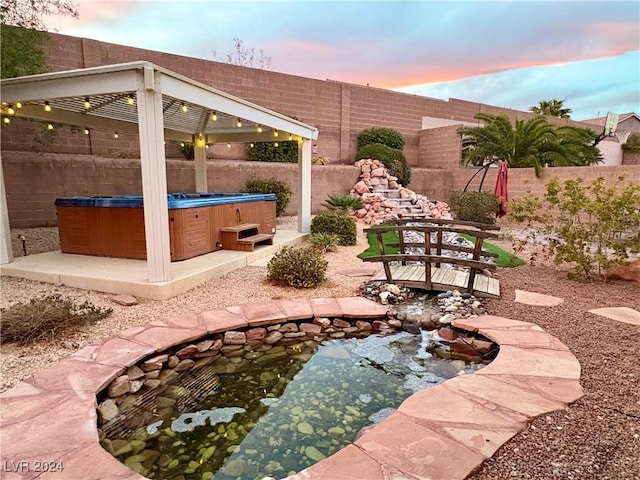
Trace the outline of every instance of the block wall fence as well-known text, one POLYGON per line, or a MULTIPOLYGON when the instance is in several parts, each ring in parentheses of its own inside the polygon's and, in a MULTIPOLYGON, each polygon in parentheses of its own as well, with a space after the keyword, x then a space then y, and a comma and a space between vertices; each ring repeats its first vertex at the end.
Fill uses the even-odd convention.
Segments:
MULTIPOLYGON (((57 225, 54 202, 57 197, 84 195, 140 194, 142 189, 139 159, 117 159, 75 154, 42 154, 30 152, 6 151, 2 156, 10 224, 13 229, 57 225)), ((294 190, 287 214, 296 214, 298 195, 296 184, 297 165, 289 164, 223 160, 209 160, 208 165, 208 183, 210 192, 243 192, 246 179, 253 177, 276 177, 289 182, 294 190)), ((622 166, 545 168, 541 179, 536 178, 532 169, 509 169, 509 198, 517 198, 527 193, 543 194, 545 182, 555 176, 562 179, 579 177, 589 182, 601 175, 614 184, 619 176, 625 176, 625 183, 640 183, 640 165, 622 166)), ((434 200, 447 201, 451 190, 461 190, 476 170, 460 168, 455 170, 429 169, 413 167, 411 189, 434 200)), ((312 166, 312 213, 323 210, 322 204, 330 193, 347 193, 357 181, 357 167, 350 165, 330 165, 326 166, 312 166)), ((168 191, 172 192, 195 191, 194 162, 185 160, 167 160, 168 191)), ((495 169, 490 169, 482 189, 491 191, 495 183, 495 169)), ((478 175, 469 188, 477 190, 479 184, 478 175)))
MULTIPOLYGON (((504 114, 513 119, 528 119, 534 114, 456 99, 441 100, 330 80, 320 80, 101 42, 93 40, 55 34, 50 34, 47 50, 47 69, 51 72, 141 60, 146 60, 231 94, 301 120, 318 128, 317 155, 331 158, 331 165, 312 167, 312 212, 317 212, 329 193, 347 193, 355 182, 357 175, 353 162, 356 152, 357 136, 362 130, 372 127, 390 127, 398 130, 405 138, 405 155, 413 170, 410 188, 433 199, 446 201, 451 190, 462 189, 475 170, 460 168, 461 139, 456 125, 421 130, 423 116, 473 123, 476 113, 504 114)), ((0 141, 10 221, 12 228, 56 225, 54 199, 61 196, 129 194, 141 192, 138 135, 121 134, 116 141, 112 132, 93 130, 87 136, 77 129, 62 127, 43 135, 43 123, 15 119, 9 126, 3 126, 0 141)), ((289 181, 296 190, 297 165, 247 161, 246 146, 239 144, 230 149, 225 146, 214 146, 208 150, 208 183, 210 191, 227 192, 243 190, 246 179, 252 176, 280 178, 289 181)), ((629 181, 640 182, 640 168, 636 156, 627 160, 628 165, 612 167, 557 168, 545 170, 542 180, 535 179, 532 169, 510 169, 509 193, 514 198, 529 190, 541 193, 551 173, 562 178, 583 177, 586 181, 601 175, 613 179, 624 173, 629 181)), ((166 148, 168 191, 193 191, 195 187, 193 162, 183 160, 177 144, 168 143, 166 148)), ((551 119, 557 123, 586 127, 590 125, 563 119, 551 119)), ((287 214, 295 214, 298 194, 295 190, 287 214)), ((492 189, 495 181, 494 172, 490 172, 485 182, 485 189, 492 189)))

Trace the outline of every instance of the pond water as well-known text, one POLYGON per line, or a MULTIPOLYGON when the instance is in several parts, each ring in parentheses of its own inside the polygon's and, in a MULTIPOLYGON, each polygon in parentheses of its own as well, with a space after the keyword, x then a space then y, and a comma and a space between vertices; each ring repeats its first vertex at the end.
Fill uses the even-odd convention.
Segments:
POLYGON ((173 385, 169 385, 155 401, 164 411, 160 420, 141 414, 129 422, 129 427, 107 432, 110 442, 128 442, 141 447, 117 457, 127 465, 142 464, 142 473, 149 478, 183 480, 255 480, 269 476, 281 478, 299 471, 336 452, 353 441, 362 428, 379 423, 413 393, 462 373, 472 373, 483 365, 434 358, 428 351, 430 341, 425 333, 418 335, 401 332, 385 336, 373 335, 367 337, 325 341, 321 343, 302 342, 270 350, 269 362, 262 357, 243 363, 241 370, 222 373, 214 367, 208 366, 183 374, 173 385))

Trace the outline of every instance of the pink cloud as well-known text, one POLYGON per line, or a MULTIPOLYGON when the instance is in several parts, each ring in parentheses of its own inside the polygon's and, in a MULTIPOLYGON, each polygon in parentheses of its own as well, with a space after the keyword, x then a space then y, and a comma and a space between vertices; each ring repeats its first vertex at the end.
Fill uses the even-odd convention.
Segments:
POLYGON ((78 7, 79 18, 75 18, 56 15, 52 16, 47 19, 47 25, 50 29, 63 31, 70 28, 86 25, 104 18, 115 19, 136 7, 129 2, 115 1, 85 0, 75 0, 78 7))

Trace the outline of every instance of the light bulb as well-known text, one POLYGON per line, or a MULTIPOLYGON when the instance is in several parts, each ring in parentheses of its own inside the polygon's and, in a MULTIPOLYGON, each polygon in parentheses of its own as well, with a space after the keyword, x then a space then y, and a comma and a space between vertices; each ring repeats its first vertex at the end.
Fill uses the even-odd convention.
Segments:
POLYGON ((133 105, 134 103, 134 99, 133 95, 128 95, 126 101, 128 105, 133 105))
POLYGON ((275 142, 274 145, 276 148, 279 146, 278 142, 275 142))
POLYGON ((289 134, 289 140, 292 141, 293 139, 293 135, 291 134, 289 134))
POLYGON ((227 145, 227 149, 228 147, 230 150, 231 146, 231 143, 228 143, 227 145))
POLYGON ((19 100, 15 105, 17 109, 21 109, 23 105, 22 104, 19 100))
POLYGON ((3 121, 5 124, 9 124, 11 120, 10 119, 9 117, 5 117, 4 116, 3 121))
POLYGON ((85 99, 83 105, 85 109, 89 109, 91 105, 89 98, 90 97, 85 97, 85 99))
POLYGON ((279 134, 277 130, 274 130, 273 135, 274 137, 278 137, 279 134))
POLYGON ((184 147, 185 145, 184 141, 183 143, 182 141, 180 144, 181 147, 184 147))
POLYGON ((250 143, 250 148, 253 148, 254 147, 254 143, 250 143))
POLYGON ((206 149, 209 149, 209 146, 211 145, 207 144, 205 146, 206 149))
POLYGON ((182 102, 180 107, 182 112, 185 113, 189 110, 188 109, 187 105, 183 102, 182 102))
POLYGON ((262 133, 263 129, 261 125, 258 125, 257 129, 258 133, 262 133))
POLYGON ((48 124, 47 127, 48 130, 51 130, 55 127, 51 124, 48 124))
POLYGON ((6 111, 8 115, 14 115, 15 113, 15 112, 14 108, 10 105, 9 104, 6 111))
POLYGON ((218 117, 217 118, 217 114, 215 111, 211 113, 211 120, 213 121, 217 121, 218 117))
POLYGON ((48 101, 45 101, 44 104, 44 109, 46 112, 50 112, 51 111, 51 107, 48 101))
POLYGON ((114 138, 117 139, 119 138, 119 135, 117 131, 114 133, 114 138))
POLYGON ((242 121, 239 119, 237 119, 236 124, 237 127, 240 128, 242 127, 242 121))
POLYGON ((84 128, 84 134, 87 135, 91 132, 90 131, 88 128, 84 128))

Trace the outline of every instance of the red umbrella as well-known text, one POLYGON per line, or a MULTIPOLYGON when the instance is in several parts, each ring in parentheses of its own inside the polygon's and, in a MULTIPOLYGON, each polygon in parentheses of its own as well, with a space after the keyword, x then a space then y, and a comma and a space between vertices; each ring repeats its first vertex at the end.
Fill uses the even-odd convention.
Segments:
POLYGON ((500 218, 507 214, 508 190, 507 186, 508 182, 507 167, 507 161, 501 161, 499 165, 494 193, 498 198, 498 206, 496 214, 497 218, 500 218))

